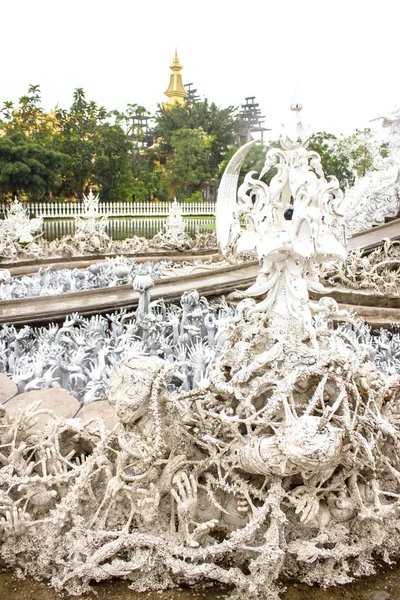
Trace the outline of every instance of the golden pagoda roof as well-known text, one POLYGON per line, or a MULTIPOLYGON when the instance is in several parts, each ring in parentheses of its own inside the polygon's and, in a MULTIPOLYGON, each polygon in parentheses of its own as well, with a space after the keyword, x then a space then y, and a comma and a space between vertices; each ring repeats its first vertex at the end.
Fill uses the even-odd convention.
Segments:
POLYGON ((187 92, 183 85, 182 78, 180 72, 183 67, 180 62, 178 57, 177 50, 175 50, 175 55, 170 68, 172 72, 170 79, 169 85, 165 93, 168 98, 168 102, 163 104, 164 108, 170 108, 173 104, 177 102, 181 105, 185 105, 185 97, 187 96, 187 92))

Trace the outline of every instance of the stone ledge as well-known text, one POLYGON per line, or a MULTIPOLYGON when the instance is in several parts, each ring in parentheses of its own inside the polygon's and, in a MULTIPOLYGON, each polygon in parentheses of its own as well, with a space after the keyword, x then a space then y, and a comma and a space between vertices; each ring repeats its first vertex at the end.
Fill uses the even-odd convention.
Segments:
MULTIPOLYGON (((71 396, 64 390, 60 388, 51 388, 47 389, 32 391, 17 395, 5 403, 5 408, 10 416, 15 415, 19 412, 27 408, 31 405, 41 400, 38 410, 48 410, 54 413, 57 418, 73 418, 76 414, 80 407, 80 403, 75 398, 71 396)), ((52 418, 51 415, 43 414, 39 416, 37 423, 30 428, 31 433, 43 430, 48 421, 52 418)))
POLYGON ((18 388, 16 384, 5 374, 1 373, 0 376, 0 405, 6 402, 18 394, 18 388))
POLYGON ((110 431, 113 429, 118 422, 114 409, 107 400, 93 402, 82 407, 75 416, 75 418, 81 419, 83 423, 84 423, 94 418, 99 418, 103 420, 107 429, 110 431))

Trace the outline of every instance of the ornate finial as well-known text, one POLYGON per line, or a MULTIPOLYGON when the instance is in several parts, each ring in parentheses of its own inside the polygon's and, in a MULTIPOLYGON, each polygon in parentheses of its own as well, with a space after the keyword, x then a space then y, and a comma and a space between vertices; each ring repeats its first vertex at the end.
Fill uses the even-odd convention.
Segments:
POLYGON ((309 127, 305 128, 302 123, 300 114, 303 107, 302 103, 295 98, 296 93, 290 105, 290 109, 292 113, 292 122, 289 126, 283 125, 283 130, 280 139, 282 147, 287 150, 294 150, 295 148, 302 147, 306 148, 308 145, 310 137, 309 127))
POLYGON ((293 95, 293 98, 290 105, 290 110, 294 112, 298 112, 298 113, 302 110, 303 106, 301 102, 299 102, 297 98, 298 94, 298 89, 297 86, 293 95))
POLYGON ((172 71, 178 73, 183 67, 179 60, 177 48, 175 48, 175 52, 174 57, 172 63, 170 67, 172 71))
POLYGON ((177 48, 175 48, 175 54, 171 65, 170 66, 172 73, 170 77, 170 82, 168 88, 165 93, 168 98, 168 102, 163 104, 164 111, 170 108, 176 103, 182 106, 185 105, 185 99, 187 92, 183 86, 182 77, 180 72, 183 67, 179 60, 177 48))
POLYGON ((316 309, 308 296, 308 290, 314 292, 319 283, 314 276, 315 264, 346 257, 344 222, 340 205, 344 196, 335 177, 325 180, 318 153, 305 149, 309 136, 300 119, 301 103, 293 102, 291 106, 293 125, 281 138, 282 149, 270 149, 267 154, 265 164, 259 178, 255 178, 256 171, 250 171, 236 192, 238 177, 244 158, 251 147, 251 142, 239 149, 228 165, 220 184, 217 203, 217 236, 222 253, 249 254, 256 256, 262 263, 262 270, 256 283, 247 290, 248 297, 238 309, 250 306, 249 299, 268 294, 259 304, 252 307, 249 314, 265 311, 269 314, 271 327, 286 335, 295 329, 307 333, 316 348, 313 312, 325 311, 324 307, 316 309), (277 170, 269 186, 262 181, 262 176, 273 168, 277 170), (241 218, 248 230, 242 230, 241 218))
POLYGON ((293 102, 295 103, 291 103, 290 108, 293 112, 300 112, 302 110, 303 106, 302 104, 298 102, 293 102))

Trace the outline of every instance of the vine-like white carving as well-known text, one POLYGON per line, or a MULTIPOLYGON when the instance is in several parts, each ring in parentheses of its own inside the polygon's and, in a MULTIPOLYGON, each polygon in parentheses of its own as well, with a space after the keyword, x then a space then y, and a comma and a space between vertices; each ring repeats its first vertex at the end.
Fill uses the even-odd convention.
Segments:
MULTIPOLYGON (((315 264, 344 254, 342 196, 335 180, 326 181, 320 168, 319 157, 305 149, 308 135, 297 118, 292 133, 282 138, 282 149, 268 153, 265 169, 275 165, 278 171, 268 186, 251 172, 231 200, 242 152, 233 161, 221 183, 218 212, 226 220, 217 226, 222 251, 256 252, 262 265, 260 277, 238 306, 235 314, 217 329, 210 326, 210 340, 219 347, 203 372, 204 359, 193 360, 192 387, 179 386, 183 356, 133 353, 118 365, 110 379, 109 399, 120 422, 113 432, 107 433, 101 423, 52 420, 43 433, 31 432, 41 409, 38 405, 12 417, 0 406, 0 538, 2 559, 36 576, 47 577, 56 589, 79 595, 94 581, 125 576, 135 591, 163 589, 182 583, 217 582, 233 586, 231 597, 277 600, 281 590, 278 580, 282 576, 324 586, 349 582, 356 576, 371 574, 375 556, 385 560, 399 552, 400 475, 399 376, 385 374, 370 361, 368 349, 349 330, 332 327, 331 314, 339 315, 336 304, 328 297, 313 305, 308 296, 308 289, 320 289, 315 264), (239 230, 240 216, 246 220, 247 230, 239 230)), ((181 322, 175 320, 171 335, 182 342, 191 334, 187 314, 201 322, 204 309, 196 291, 183 295, 181 322)), ((136 284, 146 293, 151 288, 144 272, 136 284)), ((146 296, 139 319, 145 325, 146 296)))
MULTIPOLYGON (((0 221, 0 256, 10 248, 14 249, 14 246, 18 246, 18 243, 24 244, 32 242, 35 238, 35 233, 39 232, 42 228, 43 222, 43 218, 36 218, 30 219, 29 214, 29 210, 22 205, 16 197, 14 201, 6 211, 4 219, 0 221)), ((16 253, 15 251, 10 255, 14 256, 16 253)))
POLYGON ((397 216, 400 208, 400 110, 395 110, 377 119, 382 119, 382 126, 390 128, 388 139, 388 158, 383 161, 384 169, 368 173, 357 181, 354 187, 350 188, 346 194, 346 225, 349 234, 353 234, 383 223, 386 218, 397 216))

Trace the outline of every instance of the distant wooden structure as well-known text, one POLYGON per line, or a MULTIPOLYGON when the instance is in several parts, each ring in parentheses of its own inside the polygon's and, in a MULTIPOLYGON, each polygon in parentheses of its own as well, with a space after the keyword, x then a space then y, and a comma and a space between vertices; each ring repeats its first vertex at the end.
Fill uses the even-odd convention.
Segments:
POLYGON ((245 103, 241 105, 241 109, 238 118, 239 122, 238 145, 242 145, 252 140, 252 133, 261 133, 261 141, 263 141, 263 137, 264 131, 268 131, 271 130, 263 126, 265 116, 261 115, 261 111, 259 107, 259 103, 255 103, 255 96, 245 98, 245 103))
POLYGON ((200 101, 200 97, 197 93, 197 88, 193 89, 192 90, 193 83, 189 83, 184 85, 185 88, 187 92, 187 94, 185 98, 186 103, 195 103, 200 101))

